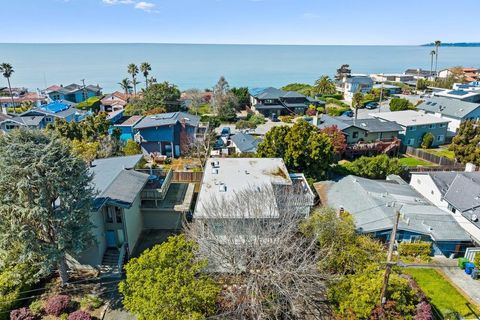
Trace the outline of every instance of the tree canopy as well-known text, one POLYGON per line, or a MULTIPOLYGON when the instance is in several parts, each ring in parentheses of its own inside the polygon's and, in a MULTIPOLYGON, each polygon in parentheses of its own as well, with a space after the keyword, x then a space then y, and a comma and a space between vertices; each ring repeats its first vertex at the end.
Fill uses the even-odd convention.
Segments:
POLYGON ((369 157, 363 156, 357 159, 352 162, 341 165, 347 170, 347 173, 362 177, 374 179, 385 179, 387 175, 394 174, 400 174, 403 170, 401 164, 397 158, 390 158, 386 155, 382 154, 374 157, 369 157))
POLYGON ((49 274, 57 265, 63 281, 67 281, 65 258, 67 252, 75 254, 80 252, 91 243, 92 236, 91 231, 92 225, 89 218, 91 202, 95 194, 91 186, 92 176, 85 162, 74 156, 69 146, 57 135, 51 132, 31 130, 16 130, 0 138, 0 216, 0 250, 10 250, 13 244, 18 244, 18 263, 39 263, 40 275, 49 274))
POLYGON ((401 111, 405 110, 414 109, 414 107, 409 101, 409 100, 402 98, 392 98, 389 105, 390 107, 390 111, 401 111))
POLYGON ((327 134, 319 132, 318 128, 304 121, 298 121, 292 127, 284 126, 274 127, 266 134, 265 139, 261 142, 257 148, 257 155, 261 157, 280 157, 284 159, 285 163, 289 169, 295 172, 301 172, 311 178, 321 178, 325 176, 330 167, 330 165, 333 161, 333 145, 327 134))
POLYGON ((196 253, 199 247, 194 242, 186 239, 184 235, 170 236, 166 242, 143 252, 142 256, 130 260, 126 267, 126 278, 118 287, 124 298, 123 302, 126 309, 138 316, 139 320, 189 320, 202 319, 215 311, 215 301, 220 288, 202 272, 207 264, 206 260, 196 260, 196 253))
POLYGON ((469 120, 462 123, 457 134, 453 139, 452 143, 449 148, 452 151, 454 151, 456 160, 463 164, 470 163, 480 166, 480 120, 469 120))
POLYGON ((148 86, 148 88, 144 89, 141 97, 138 97, 125 107, 125 115, 143 115, 154 109, 157 109, 162 112, 171 112, 178 111, 180 106, 179 99, 181 94, 177 86, 168 82, 164 82, 160 83, 155 83, 148 86))
POLYGON ((329 76, 323 75, 315 82, 314 90, 315 94, 327 95, 334 94, 336 93, 336 89, 335 84, 330 78, 329 76))
POLYGON ((222 76, 218 81, 213 90, 212 103, 212 107, 215 114, 223 121, 233 121, 236 117, 236 110, 238 105, 238 101, 236 96, 231 90, 228 81, 222 76))

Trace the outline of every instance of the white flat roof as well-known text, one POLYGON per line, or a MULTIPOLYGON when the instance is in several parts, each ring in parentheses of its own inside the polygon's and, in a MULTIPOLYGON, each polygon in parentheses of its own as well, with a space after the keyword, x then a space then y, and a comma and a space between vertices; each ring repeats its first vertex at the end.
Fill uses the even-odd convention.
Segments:
POLYGON ((403 111, 387 112, 378 113, 374 113, 370 114, 370 116, 386 120, 395 122, 405 127, 411 126, 422 125, 434 124, 441 123, 448 123, 449 121, 420 111, 408 110, 403 111))
MULTIPOLYGON (((223 201, 233 200, 236 193, 249 189, 255 189, 267 187, 271 188, 272 184, 281 185, 292 185, 292 181, 282 158, 210 158, 207 162, 205 167, 204 174, 194 214, 194 218, 209 218, 205 208, 211 205, 212 200, 223 201), (215 166, 211 165, 215 162, 215 166)), ((232 211, 232 219, 236 214, 232 211)))

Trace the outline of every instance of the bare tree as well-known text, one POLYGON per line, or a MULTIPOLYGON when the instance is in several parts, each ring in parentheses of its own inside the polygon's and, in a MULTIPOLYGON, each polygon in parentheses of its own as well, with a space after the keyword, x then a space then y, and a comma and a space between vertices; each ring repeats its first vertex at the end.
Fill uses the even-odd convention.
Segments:
POLYGON ((215 143, 216 135, 214 131, 207 128, 205 132, 199 133, 195 137, 184 135, 183 137, 181 134, 181 140, 184 140, 184 142, 181 141, 182 147, 182 156, 198 159, 202 168, 204 167, 207 160, 210 156, 210 152, 213 145, 215 143))
POLYGON ((224 284, 219 303, 221 315, 217 319, 324 319, 331 318, 331 313, 325 301, 325 291, 327 276, 318 271, 318 263, 322 256, 315 237, 307 237, 299 232, 299 224, 309 214, 312 198, 296 184, 292 186, 266 185, 262 187, 256 187, 240 192, 234 192, 222 198, 211 198, 208 203, 198 203, 193 222, 185 225, 186 235, 200 244, 199 258, 206 258, 209 262, 208 271, 215 275, 224 284))
POLYGON ((186 91, 185 90, 185 95, 188 100, 189 100, 188 109, 196 114, 198 113, 198 109, 201 105, 205 103, 205 100, 203 92, 197 89, 190 89, 186 91))

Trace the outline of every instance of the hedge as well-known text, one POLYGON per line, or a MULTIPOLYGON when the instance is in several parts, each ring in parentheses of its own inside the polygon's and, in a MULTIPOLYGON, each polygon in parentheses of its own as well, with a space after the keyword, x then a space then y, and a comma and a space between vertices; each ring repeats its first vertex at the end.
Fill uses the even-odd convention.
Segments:
POLYGON ((432 244, 429 242, 419 242, 411 243, 403 242, 399 244, 398 251, 400 255, 400 256, 419 257, 427 257, 431 255, 432 249, 432 244))

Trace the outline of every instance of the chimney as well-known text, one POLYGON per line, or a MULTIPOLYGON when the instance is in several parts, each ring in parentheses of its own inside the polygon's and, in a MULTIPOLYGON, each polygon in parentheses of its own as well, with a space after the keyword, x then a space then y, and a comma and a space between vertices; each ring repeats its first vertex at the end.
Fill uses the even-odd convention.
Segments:
POLYGON ((471 163, 467 163, 465 167, 465 172, 475 172, 476 170, 477 169, 475 164, 471 163))

